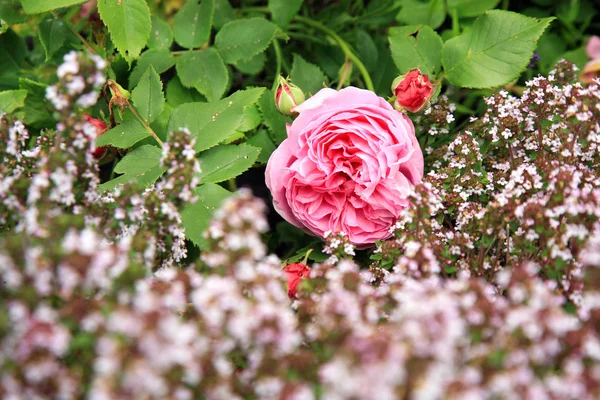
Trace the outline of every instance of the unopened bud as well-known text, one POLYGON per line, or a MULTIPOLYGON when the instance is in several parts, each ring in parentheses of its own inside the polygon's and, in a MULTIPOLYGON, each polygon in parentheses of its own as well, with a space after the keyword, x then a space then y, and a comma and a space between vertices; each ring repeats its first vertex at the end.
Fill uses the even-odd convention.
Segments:
POLYGON ((280 113, 287 116, 292 116, 296 114, 293 109, 304 102, 305 98, 304 92, 297 86, 289 82, 289 80, 279 76, 278 81, 278 85, 275 92, 274 100, 277 108, 280 113))
MULTIPOLYGON (((94 126, 96 130, 96 137, 99 137, 107 131, 107 125, 102 121, 98 119, 92 117, 86 113, 84 113, 86 120, 94 126)), ((102 158, 106 150, 105 146, 97 147, 91 154, 97 159, 102 158)))
POLYGON ((430 82, 428 76, 422 73, 417 69, 413 69, 407 73, 396 78, 392 84, 392 90, 396 98, 394 102, 394 108, 399 111, 407 110, 414 113, 420 112, 426 108, 435 94, 437 87, 430 82))

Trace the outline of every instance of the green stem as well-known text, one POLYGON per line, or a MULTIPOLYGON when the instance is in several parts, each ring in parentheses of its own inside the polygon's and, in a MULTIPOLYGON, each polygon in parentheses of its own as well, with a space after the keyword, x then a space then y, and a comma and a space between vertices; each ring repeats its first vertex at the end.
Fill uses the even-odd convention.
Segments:
POLYGON ((278 84, 278 79, 281 73, 282 65, 283 61, 282 52, 281 48, 277 40, 273 40, 273 47, 275 52, 276 58, 276 71, 272 89, 273 93, 276 89, 278 84))
POLYGON ((149 133, 159 144, 161 147, 165 144, 162 141, 156 134, 146 121, 144 121, 138 113, 136 109, 128 102, 127 101, 127 106, 129 109, 134 115, 138 120, 145 128, 149 133))
POLYGON ((302 16, 296 16, 295 20, 317 29, 330 36, 335 41, 342 50, 348 59, 350 59, 358 68, 362 76, 367 89, 374 92, 375 90, 370 76, 366 68, 359 58, 354 54, 347 42, 346 42, 335 32, 319 22, 302 16))
POLYGON ((229 191, 233 192, 237 191, 237 184, 235 178, 232 178, 227 181, 229 191))

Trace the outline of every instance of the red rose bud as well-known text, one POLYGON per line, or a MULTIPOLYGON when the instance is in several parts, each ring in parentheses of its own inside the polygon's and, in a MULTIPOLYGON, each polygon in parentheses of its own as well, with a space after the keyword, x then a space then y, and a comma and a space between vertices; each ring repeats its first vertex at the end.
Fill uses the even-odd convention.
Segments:
POLYGON ((414 113, 421 111, 428 105, 436 90, 435 86, 430 82, 428 76, 421 73, 418 69, 410 70, 407 74, 397 77, 392 84, 392 90, 396 98, 394 104, 394 108, 399 111, 407 110, 414 113))
POLYGON ((296 114, 293 109, 304 102, 305 98, 304 92, 297 86, 289 82, 289 80, 279 76, 278 81, 278 85, 275 94, 274 100, 277 108, 280 113, 287 116, 292 116, 296 114))
POLYGON ((306 264, 300 263, 296 263, 294 264, 289 264, 283 269, 287 276, 288 296, 295 299, 296 295, 297 288, 301 280, 306 277, 310 275, 310 268, 306 264))
MULTIPOLYGON (((107 126, 102 120, 96 119, 92 117, 86 113, 84 113, 85 117, 87 121, 95 126, 96 130, 96 137, 99 137, 107 131, 107 126)), ((106 151, 106 147, 105 146, 101 147, 97 147, 92 153, 93 156, 98 159, 102 157, 106 151)))

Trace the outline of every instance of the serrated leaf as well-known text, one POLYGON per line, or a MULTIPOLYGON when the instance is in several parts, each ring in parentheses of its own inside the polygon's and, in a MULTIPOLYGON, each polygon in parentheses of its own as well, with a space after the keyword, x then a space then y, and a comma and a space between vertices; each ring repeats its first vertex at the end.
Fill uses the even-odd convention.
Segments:
POLYGON ((132 89, 138 84, 141 77, 145 73, 149 66, 153 67, 157 74, 162 74, 175 65, 175 59, 172 54, 168 49, 151 49, 142 53, 138 59, 129 77, 129 88, 132 89))
POLYGON ((145 127, 137 120, 125 120, 124 122, 107 131, 96 139, 96 146, 99 147, 109 145, 118 148, 124 149, 132 147, 136 143, 144 139, 149 136, 149 134, 145 127))
POLYGON ((185 88, 181 83, 179 78, 175 77, 168 82, 166 90, 166 95, 167 101, 171 106, 176 107, 182 104, 196 102, 205 102, 206 100, 204 96, 197 92, 197 90, 185 88))
POLYGON ((283 116, 277 109, 275 105, 273 93, 271 90, 267 90, 263 95, 258 102, 259 108, 263 118, 263 123, 267 126, 269 134, 276 147, 285 139, 287 138, 286 123, 290 123, 292 122, 291 118, 283 116))
POLYGON ((134 106, 142 118, 148 123, 154 121, 162 111, 165 102, 162 87, 162 82, 152 66, 150 65, 140 80, 140 82, 132 92, 132 98, 134 106))
POLYGON ((327 82, 327 79, 319 67, 306 61, 299 54, 294 54, 292 69, 290 75, 292 82, 299 87, 306 93, 314 94, 324 87, 327 82))
POLYGON ((501 86, 517 78, 526 67, 535 49, 537 41, 547 27, 554 18, 537 19, 531 18, 512 12, 497 10, 491 10, 476 19, 471 30, 455 38, 448 40, 444 45, 442 53, 442 60, 448 82, 460 87, 485 88, 501 86))
POLYGON ((299 11, 302 5, 303 0, 269 0, 268 7, 272 15, 274 21, 281 27, 286 27, 293 18, 299 11))
POLYGON ((98 0, 98 10, 103 21, 108 28, 113 42, 125 60, 130 64, 134 59, 138 57, 141 51, 145 46, 150 36, 151 30, 151 20, 150 11, 145 0, 98 0))
POLYGON ((266 60, 266 56, 264 52, 256 55, 248 59, 242 60, 235 63, 235 67, 241 72, 245 74, 254 75, 260 73, 263 69, 265 65, 266 60))
POLYGON ((275 24, 263 18, 249 18, 231 21, 224 25, 221 30, 217 33, 215 40, 215 46, 226 63, 233 64, 240 60, 248 59, 253 56, 266 50, 266 49, 277 34, 279 29, 275 24))
POLYGON ((415 0, 404 0, 402 8, 395 19, 407 25, 415 25, 422 24, 429 25, 431 28, 436 29, 442 25, 446 17, 445 0, 439 0, 423 1, 415 0))
POLYGON ((148 186, 154 183, 162 174, 167 168, 160 166, 160 160, 162 155, 162 151, 159 147, 151 145, 143 145, 126 154, 120 162, 115 166, 114 171, 123 175, 98 186, 100 190, 110 190, 120 184, 124 184, 134 180, 143 186, 148 186))
POLYGON ((36 14, 48 11, 55 9, 69 6, 77 4, 82 3, 87 0, 21 0, 23 7, 24 11, 28 14, 36 14))
POLYGON ((177 62, 177 71, 182 84, 187 87, 194 87, 210 101, 215 101, 221 98, 227 88, 228 80, 228 72, 226 67, 218 52, 212 48, 208 48, 202 51, 193 51, 187 52, 180 56, 177 62))
POLYGON ((247 140, 246 143, 261 149, 261 151, 258 157, 257 161, 266 165, 272 153, 276 148, 274 144, 266 130, 261 130, 247 140))
POLYGON ((440 37, 431 27, 424 25, 419 28, 416 37, 412 36, 412 32, 409 34, 399 31, 389 36, 389 40, 392 57, 396 65, 402 74, 413 68, 419 68, 421 72, 431 77, 435 76, 441 69, 441 53, 443 45, 443 41, 440 37))
POLYGON ((173 33, 172 29, 169 24, 165 21, 156 16, 151 16, 151 34, 147 43, 148 49, 169 49, 173 42, 173 33))
POLYGON ((27 90, 20 89, 18 90, 12 90, 4 91, 0 92, 0 114, 5 113, 11 113, 15 110, 19 108, 24 107, 26 98, 28 93, 27 90))
POLYGON ((200 186, 195 190, 198 196, 198 201, 192 204, 187 204, 181 213, 182 221, 185 232, 186 238, 190 240, 195 244, 202 249, 206 249, 206 241, 203 237, 203 233, 208 229, 211 218, 215 210, 219 208, 224 200, 233 194, 217 184, 208 183, 200 186))
POLYGON ((215 4, 214 0, 202 0, 199 5, 199 0, 188 0, 182 8, 178 11, 173 20, 173 26, 175 41, 184 48, 197 48, 204 44, 209 38, 212 25, 215 4))
POLYGON ((43 20, 39 25, 39 37, 46 54, 46 61, 48 61, 63 45, 67 36, 68 32, 63 20, 50 17, 43 20))
POLYGON ((246 107, 256 103, 264 91, 264 88, 252 88, 250 89, 238 91, 230 96, 217 102, 211 103, 189 103, 181 105, 174 110, 168 125, 168 131, 183 128, 188 128, 193 136, 196 137, 196 150, 201 151, 213 147, 234 134, 241 125, 244 119, 244 111, 246 107))
POLYGON ((238 176, 250 168, 257 159, 261 149, 247 144, 233 145, 226 144, 220 145, 209 150, 202 152, 198 157, 200 164, 201 171, 198 175, 202 183, 219 183, 238 176))
POLYGON ((491 9, 497 6, 500 0, 447 0, 447 6, 449 10, 456 10, 458 17, 474 17, 479 15, 486 11, 491 9))

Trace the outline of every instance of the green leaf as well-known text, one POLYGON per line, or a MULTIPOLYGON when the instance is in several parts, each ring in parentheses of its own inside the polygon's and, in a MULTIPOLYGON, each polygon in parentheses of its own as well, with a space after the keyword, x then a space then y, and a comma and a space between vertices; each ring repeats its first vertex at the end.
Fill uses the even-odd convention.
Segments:
POLYGON ((182 221, 185 231, 186 237, 202 249, 206 249, 207 245, 206 241, 203 237, 203 233, 208 229, 212 215, 215 210, 219 208, 224 200, 233 194, 217 184, 208 183, 202 185, 195 190, 198 196, 198 201, 192 204, 187 204, 181 213, 182 221))
POLYGON ((258 127, 262 120, 262 118, 257 106, 255 105, 245 107, 244 114, 244 118, 238 130, 240 132, 247 132, 252 131, 258 127))
POLYGON ((188 0, 184 6, 178 11, 173 20, 173 26, 175 41, 184 48, 197 48, 204 44, 209 38, 212 25, 215 4, 215 0, 202 0, 201 4, 197 4, 199 0, 188 0))
POLYGON ((435 76, 441 69, 441 55, 443 44, 442 40, 436 32, 430 27, 426 25, 418 28, 418 33, 415 37, 411 35, 415 32, 408 33, 400 31, 395 31, 388 37, 392 56, 396 65, 402 74, 413 68, 419 68, 421 72, 431 77, 435 76))
POLYGON ((54 54, 62 47, 67 37, 68 31, 63 20, 50 17, 46 17, 39 25, 39 37, 46 54, 46 61, 49 61, 54 54))
POLYGON ((235 133, 243 122, 246 107, 256 103, 264 91, 264 88, 252 88, 250 89, 238 91, 230 96, 217 102, 211 103, 189 103, 181 105, 174 110, 168 125, 168 132, 185 127, 189 129, 193 137, 196 137, 196 150, 200 151, 208 149, 220 143, 235 133))
POLYGON ((223 26, 216 36, 215 41, 215 46, 226 63, 233 64, 240 60, 244 60, 264 51, 275 37, 279 30, 278 26, 263 18, 249 18, 236 20, 229 22, 223 26))
POLYGON ((442 53, 442 60, 448 82, 460 87, 483 88, 501 86, 517 78, 526 67, 535 49, 537 40, 554 18, 537 19, 531 18, 512 12, 497 10, 491 10, 476 19, 471 30, 455 38, 448 40, 444 45, 442 53))
POLYGON ((19 0, 0 0, 0 19, 9 24, 19 24, 27 21, 27 16, 24 12, 19 0))
POLYGON ((459 17, 474 17, 479 15, 490 9, 496 7, 500 0, 447 0, 447 6, 449 10, 456 10, 459 17))
POLYGON ((27 53, 27 49, 23 39, 19 36, 11 29, 0 35, 0 63, 1 73, 6 73, 10 71, 20 71, 20 69, 25 60, 27 53))
POLYGON ((150 11, 145 0, 98 0, 98 10, 103 21, 108 28, 113 42, 126 61, 130 63, 137 58, 149 39, 151 31, 151 20, 150 11))
POLYGON ((210 101, 215 101, 221 98, 227 87, 229 77, 227 69, 218 52, 212 48, 208 48, 202 51, 193 51, 187 52, 180 56, 177 62, 177 71, 182 84, 187 87, 194 87, 210 101))
POLYGON ((163 20, 156 16, 151 16, 151 34, 147 43, 148 48, 153 49, 169 49, 173 42, 173 33, 172 29, 167 22, 163 20))
POLYGON ((21 0, 24 10, 28 14, 36 14, 48 11, 59 8, 70 6, 76 4, 82 3, 87 0, 21 0))
POLYGON ((290 75, 292 82, 299 87, 306 93, 314 94, 324 87, 327 82, 327 79, 319 67, 306 61, 299 54, 294 54, 292 69, 290 75))
POLYGON ((267 127, 271 138, 275 145, 279 145, 283 140, 287 138, 286 123, 290 123, 292 122, 291 118, 283 116, 277 109, 275 105, 273 92, 271 90, 267 90, 261 98, 258 103, 263 119, 264 123, 267 127))
POLYGON ((248 59, 242 60, 235 63, 235 66, 240 72, 251 75, 255 75, 261 72, 265 65, 266 60, 266 56, 264 52, 256 55, 248 59))
POLYGON ((233 145, 224 144, 226 145, 220 145, 211 149, 201 153, 198 157, 200 164, 201 171, 198 175, 202 183, 219 183, 238 176, 250 168, 257 159, 261 149, 247 144, 233 145))
POLYGON ((228 0, 215 0, 215 9, 214 13, 213 24, 216 29, 220 29, 223 26, 228 22, 235 19, 235 13, 233 8, 230 4, 228 0))
POLYGON ((379 53, 376 45, 373 39, 366 31, 358 28, 355 32, 355 37, 354 48, 356 49, 357 55, 361 60, 365 66, 369 71, 376 71, 379 67, 378 63, 379 53))
POLYGON ((167 168, 160 166, 160 160, 162 155, 162 151, 159 147, 151 145, 143 145, 126 154, 120 162, 115 166, 114 171, 122 175, 99 186, 99 190, 110 190, 120 184, 125 184, 135 179, 141 186, 148 186, 154 183, 162 174, 167 168))
POLYGON ((25 78, 19 78, 19 85, 20 89, 27 90, 28 94, 25 100, 25 116, 24 121, 26 125, 38 128, 47 127, 55 124, 51 114, 53 107, 45 97, 47 85, 25 78))
POLYGON ((417 25, 422 24, 429 25, 431 28, 436 29, 442 25, 446 17, 446 13, 444 0, 432 0, 427 2, 423 2, 418 0, 404 0, 402 8, 396 18, 399 21, 407 25, 417 25))
POLYGON ((296 15, 299 11, 302 4, 303 0, 269 0, 268 7, 272 15, 273 20, 282 28, 288 25, 289 23, 296 15))
POLYGON ((266 130, 261 130, 247 140, 246 143, 261 149, 261 151, 258 157, 257 161, 263 164, 267 163, 272 153, 276 148, 274 144, 266 130))
POLYGON ((171 106, 176 107, 182 104, 196 102, 205 102, 206 100, 203 96, 194 89, 189 89, 184 87, 181 83, 179 78, 175 77, 168 82, 166 91, 166 95, 167 101, 171 106))
POLYGON ((147 70, 149 66, 153 67, 157 74, 161 74, 165 72, 175 65, 175 59, 168 49, 151 49, 142 53, 138 59, 129 77, 129 88, 131 89, 138 85, 140 79, 147 70))
POLYGON ((96 146, 99 147, 109 145, 117 148, 126 149, 131 147, 136 143, 144 139, 149 136, 149 134, 145 127, 137 120, 125 120, 124 122, 107 131, 96 139, 96 146))
POLYGON ((24 107, 27 94, 27 90, 21 89, 17 90, 12 90, 4 91, 0 92, 0 114, 5 113, 11 113, 15 110, 19 108, 24 107))
POLYGON ((150 66, 146 71, 140 80, 140 82, 132 92, 132 99, 136 109, 142 118, 148 123, 152 122, 158 117, 162 110, 165 102, 162 87, 162 82, 152 66, 150 66))

